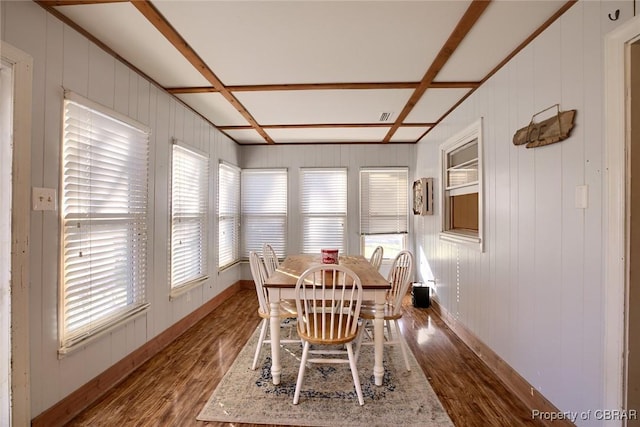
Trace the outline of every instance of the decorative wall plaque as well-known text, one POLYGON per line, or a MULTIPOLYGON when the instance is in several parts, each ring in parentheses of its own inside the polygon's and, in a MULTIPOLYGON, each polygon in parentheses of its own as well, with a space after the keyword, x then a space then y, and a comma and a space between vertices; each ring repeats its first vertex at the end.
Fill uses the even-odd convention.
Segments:
POLYGON ((532 148, 547 145, 561 141, 569 137, 574 124, 576 110, 560 111, 558 103, 553 106, 534 114, 528 126, 522 128, 516 131, 513 137, 513 145, 520 145, 526 144, 526 148, 532 148), (555 115, 545 120, 536 123, 535 118, 540 114, 555 107, 557 111, 555 115))
POLYGON ((413 182, 413 213, 416 215, 429 215, 433 214, 433 178, 421 178, 413 182))

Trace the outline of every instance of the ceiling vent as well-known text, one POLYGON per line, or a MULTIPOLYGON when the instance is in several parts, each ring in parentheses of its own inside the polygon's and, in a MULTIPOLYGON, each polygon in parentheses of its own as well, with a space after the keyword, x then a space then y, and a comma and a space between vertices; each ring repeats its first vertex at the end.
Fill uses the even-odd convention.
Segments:
POLYGON ((393 112, 382 112, 379 117, 379 122, 389 122, 393 114, 393 112))

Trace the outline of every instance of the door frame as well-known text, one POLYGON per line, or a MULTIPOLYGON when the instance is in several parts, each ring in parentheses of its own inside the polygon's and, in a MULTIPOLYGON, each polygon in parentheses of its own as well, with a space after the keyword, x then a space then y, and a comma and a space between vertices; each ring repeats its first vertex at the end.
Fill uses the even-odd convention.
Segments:
MULTIPOLYGON (((629 55, 630 44, 640 39, 640 16, 632 19, 606 35, 604 55, 605 97, 604 113, 605 127, 605 149, 604 224, 604 253, 605 257, 603 295, 605 305, 604 356, 604 409, 623 409, 626 403, 626 349, 628 303, 627 299, 629 282, 628 277, 628 226, 627 222, 628 146, 630 138, 629 127, 628 89, 629 55)), ((622 421, 611 421, 606 424, 616 426, 623 425, 622 421)))
POLYGON ((12 186, 11 245, 11 358, 11 409, 12 425, 31 425, 30 392, 29 323, 29 253, 31 174, 31 115, 33 60, 29 55, 0 40, 0 56, 13 65, 14 74, 13 147, 12 186))

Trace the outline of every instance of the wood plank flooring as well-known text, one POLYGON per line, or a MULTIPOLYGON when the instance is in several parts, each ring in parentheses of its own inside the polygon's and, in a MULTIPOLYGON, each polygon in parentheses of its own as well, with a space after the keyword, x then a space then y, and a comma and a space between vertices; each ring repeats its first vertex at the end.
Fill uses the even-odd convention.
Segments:
MULTIPOLYGON (((195 418, 258 324, 257 301, 254 290, 243 289, 229 299, 109 392, 99 401, 72 420, 67 426, 216 426, 233 425, 225 423, 197 422, 195 418)), ((543 425, 532 420, 530 411, 504 387, 498 379, 462 341, 458 339, 432 310, 414 308, 407 295, 402 323, 403 334, 436 393, 456 426, 472 427, 503 426, 538 426, 543 425)))

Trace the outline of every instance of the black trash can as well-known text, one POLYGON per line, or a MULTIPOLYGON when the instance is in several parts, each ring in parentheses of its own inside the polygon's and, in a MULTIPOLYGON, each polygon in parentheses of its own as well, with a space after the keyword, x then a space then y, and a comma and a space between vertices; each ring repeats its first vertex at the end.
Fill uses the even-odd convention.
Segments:
POLYGON ((424 283, 418 282, 413 282, 412 285, 412 303, 414 307, 419 308, 428 308, 430 305, 430 287, 424 283))

